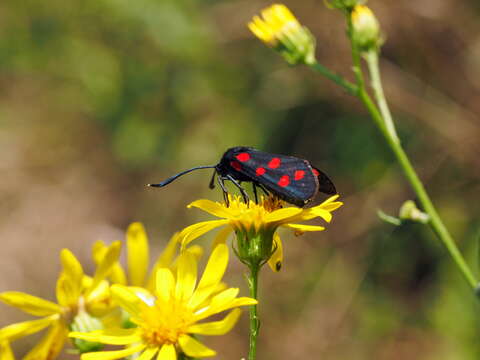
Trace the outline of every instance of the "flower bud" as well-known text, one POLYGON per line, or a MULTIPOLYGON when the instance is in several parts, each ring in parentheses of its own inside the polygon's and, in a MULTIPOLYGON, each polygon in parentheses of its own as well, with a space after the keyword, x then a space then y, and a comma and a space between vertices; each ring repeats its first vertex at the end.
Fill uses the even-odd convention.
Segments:
POLYGON ((429 215, 425 213, 418 209, 414 201, 410 200, 404 202, 399 211, 399 215, 400 219, 413 221, 423 223, 423 224, 428 223, 429 219, 430 219, 429 215))
POLYGON ((378 21, 372 11, 367 6, 361 5, 356 5, 351 13, 352 29, 352 39, 362 51, 366 51, 377 48, 380 44, 381 40, 380 35, 380 27, 378 21))
POLYGON ((313 36, 307 28, 301 25, 295 17, 285 5, 275 4, 262 11, 261 16, 254 16, 252 20, 248 25, 249 29, 253 32, 255 36, 281 54, 289 64, 313 64, 315 61, 315 40, 313 36))

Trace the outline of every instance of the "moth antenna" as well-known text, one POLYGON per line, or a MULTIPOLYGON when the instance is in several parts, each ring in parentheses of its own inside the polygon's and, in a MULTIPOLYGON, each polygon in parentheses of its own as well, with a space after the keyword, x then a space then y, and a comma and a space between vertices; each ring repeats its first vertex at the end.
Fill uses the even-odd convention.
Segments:
POLYGON ((163 187, 169 184, 175 180, 179 177, 190 172, 201 169, 214 168, 216 168, 216 165, 212 165, 210 166, 200 166, 189 169, 181 172, 167 179, 162 182, 155 184, 147 184, 147 186, 154 187, 163 187))

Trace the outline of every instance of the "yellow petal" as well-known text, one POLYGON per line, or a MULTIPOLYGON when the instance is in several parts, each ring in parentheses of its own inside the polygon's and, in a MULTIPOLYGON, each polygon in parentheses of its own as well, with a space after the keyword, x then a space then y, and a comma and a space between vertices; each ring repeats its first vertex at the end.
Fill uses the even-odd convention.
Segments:
POLYGON ((255 305, 259 302, 253 298, 243 297, 232 299, 230 301, 226 301, 220 304, 216 304, 213 306, 208 307, 202 311, 197 312, 194 317, 194 320, 197 321, 204 319, 210 316, 236 307, 245 306, 255 305))
POLYGON ((276 222, 285 222, 285 220, 294 216, 296 216, 304 211, 303 209, 294 207, 286 207, 288 208, 284 208, 277 210, 276 210, 268 214, 265 218, 265 222, 269 223, 276 222))
POLYGON ((114 351, 105 351, 93 352, 85 353, 81 355, 81 360, 113 360, 123 358, 141 351, 147 346, 143 344, 135 346, 126 348, 126 349, 114 351))
POLYGON ((62 249, 60 256, 63 268, 63 273, 65 274, 67 286, 65 286, 66 294, 69 304, 76 304, 81 293, 82 289, 82 281, 84 274, 83 269, 80 263, 71 251, 67 249, 62 249))
POLYGON ((50 301, 45 300, 35 296, 20 292, 11 291, 7 292, 0 293, 0 300, 11 306, 16 307, 27 313, 37 316, 46 316, 62 312, 62 308, 58 305, 50 301))
MULTIPOLYGON (((124 285, 128 284, 127 283, 125 272, 119 262, 116 262, 112 267, 109 277, 113 283, 124 285)), ((103 241, 99 240, 94 243, 92 247, 92 256, 97 266, 99 266, 107 252, 108 248, 103 241)))
POLYGON ((274 234, 273 242, 273 246, 275 250, 271 257, 268 261, 268 263, 271 269, 275 272, 277 272, 281 270, 283 263, 283 247, 282 242, 278 233, 274 234))
POLYGON ((212 244, 212 249, 214 249, 220 244, 225 244, 229 236, 233 231, 233 228, 231 227, 225 227, 219 231, 212 244))
POLYGON ((134 286, 144 286, 146 279, 146 275, 148 270, 149 260, 149 250, 148 239, 144 228, 142 224, 138 222, 134 222, 128 227, 126 237, 127 239, 128 269, 130 284, 134 286))
POLYGON ((170 344, 167 344, 163 345, 158 354, 157 359, 158 360, 176 360, 177 358, 176 350, 174 345, 170 344))
POLYGON ((169 241, 167 245, 163 251, 159 256, 156 261, 151 272, 150 278, 148 280, 147 284, 147 288, 152 289, 155 283, 155 277, 158 269, 168 267, 172 264, 174 256, 175 256, 179 242, 179 233, 175 233, 169 241))
POLYGON ((69 295, 71 295, 73 291, 70 286, 71 284, 64 273, 61 273, 57 281, 56 286, 56 296, 58 304, 62 306, 69 306, 70 304, 70 300, 69 295))
POLYGON ((173 275, 171 271, 167 268, 163 268, 158 270, 156 274, 156 293, 159 298, 164 302, 169 302, 171 298, 174 293, 175 285, 175 280, 173 275))
POLYGON ((158 347, 150 347, 152 348, 148 348, 135 360, 150 360, 156 355, 158 351, 158 347))
POLYGON ((187 227, 180 233, 180 238, 183 249, 190 242, 215 228, 219 227, 228 223, 228 220, 214 220, 212 221, 208 221, 197 223, 187 227))
POLYGON ((295 224, 286 224, 282 226, 285 227, 293 229, 298 230, 301 232, 306 232, 321 231, 325 230, 325 227, 313 225, 295 224))
POLYGON ((223 335, 231 330, 238 320, 241 314, 241 309, 233 309, 223 320, 212 322, 203 323, 191 325, 188 329, 188 333, 200 334, 205 335, 223 335))
POLYGON ((137 315, 140 311, 140 305, 141 301, 138 297, 134 291, 125 286, 121 285, 112 285, 111 290, 112 296, 117 303, 124 309, 132 315, 137 315))
POLYGON ((193 202, 187 206, 189 208, 194 207, 198 208, 215 216, 220 218, 229 219, 232 217, 230 211, 229 211, 221 204, 220 203, 211 201, 212 200, 200 199, 202 200, 197 200, 193 202))
POLYGON ((8 341, 1 341, 0 339, 0 360, 15 360, 15 358, 11 348, 8 341))
POLYGON ((182 350, 187 356, 194 357, 201 357, 199 358, 215 356, 217 352, 207 347, 193 338, 187 335, 181 335, 178 340, 179 343, 182 350))
POLYGON ((45 318, 17 323, 12 324, 0 329, 0 339, 7 339, 11 341, 21 338, 40 331, 54 322, 57 321, 55 317, 50 316, 45 318))
POLYGON ((178 264, 176 282, 175 297, 178 299, 188 299, 192 296, 195 286, 197 279, 197 262, 193 254, 188 252, 184 252, 179 256, 178 260, 178 264))
POLYGON ((63 348, 65 341, 67 338, 68 330, 66 326, 63 322, 58 321, 52 325, 47 333, 37 345, 32 349, 29 352, 23 359, 24 360, 54 359, 56 358, 63 348))
POLYGON ((84 296, 87 298, 97 287, 100 283, 102 281, 108 276, 112 269, 113 265, 117 263, 120 255, 121 249, 121 241, 116 241, 109 246, 106 252, 96 270, 93 279, 92 283, 87 290, 84 296))
POLYGON ((98 330, 86 333, 80 332, 70 332, 68 335, 69 337, 76 338, 88 341, 95 342, 112 345, 127 345, 136 343, 141 342, 141 337, 137 328, 129 329, 116 328, 110 329, 98 330))
POLYGON ((195 292, 188 304, 193 308, 202 303, 216 288, 216 287, 221 280, 228 264, 229 255, 228 248, 225 244, 219 244, 213 251, 206 266, 203 274, 195 292))

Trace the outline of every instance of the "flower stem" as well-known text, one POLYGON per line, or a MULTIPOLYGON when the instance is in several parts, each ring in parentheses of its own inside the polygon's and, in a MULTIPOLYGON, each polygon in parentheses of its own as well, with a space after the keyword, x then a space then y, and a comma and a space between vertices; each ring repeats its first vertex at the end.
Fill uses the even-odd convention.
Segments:
POLYGON ((388 145, 394 154, 403 172, 417 196, 423 209, 430 217, 429 225, 444 245, 459 270, 469 285, 476 293, 480 288, 477 279, 463 257, 451 235, 441 219, 428 194, 423 184, 418 176, 402 146, 396 132, 394 122, 384 94, 379 68, 378 54, 379 48, 373 48, 362 54, 352 37, 352 21, 347 12, 347 33, 350 38, 353 64, 353 70, 356 80, 356 84, 351 83, 317 63, 310 64, 311 68, 336 83, 361 100, 369 112, 372 118, 384 137, 388 145), (370 74, 371 84, 378 107, 370 96, 367 90, 361 66, 361 58, 364 54, 370 74))
MULTIPOLYGON (((371 80, 376 100, 379 105, 381 119, 386 125, 379 128, 397 159, 405 175, 416 194, 424 210, 430 217, 430 226, 442 242, 453 259, 456 265, 469 285, 475 290, 478 283, 470 268, 460 252, 448 230, 441 219, 430 198, 423 184, 414 169, 397 136, 392 118, 382 88, 378 63, 378 53, 372 51, 367 54, 366 59, 371 76, 371 80)), ((373 117, 378 117, 379 113, 378 109, 372 107, 372 102, 363 102, 373 117)), ((380 122, 376 121, 377 125, 380 122)))
POLYGON ((402 146, 396 132, 393 120, 384 94, 380 74, 378 60, 378 49, 370 50, 365 57, 369 70, 371 79, 371 83, 378 106, 378 108, 367 93, 361 72, 360 57, 359 51, 352 42, 352 51, 354 63, 354 70, 357 74, 357 80, 359 88, 358 95, 366 107, 391 149, 400 165, 403 172, 417 196, 424 210, 430 217, 430 225, 449 253, 457 267, 460 271, 464 278, 474 291, 477 289, 478 283, 470 268, 463 257, 451 235, 441 219, 428 194, 423 184, 418 176, 402 146))
MULTIPOLYGON (((260 323, 257 312, 257 305, 252 305, 249 310, 250 324, 250 339, 248 360, 256 360, 256 349, 258 333, 259 333, 260 323)), ((247 277, 247 281, 251 298, 257 299, 258 279, 260 269, 260 265, 253 264, 249 266, 250 273, 247 277)))
POLYGON ((331 71, 316 61, 308 65, 312 68, 312 69, 321 74, 338 85, 344 88, 348 93, 352 95, 356 95, 358 90, 357 86, 340 76, 331 71))

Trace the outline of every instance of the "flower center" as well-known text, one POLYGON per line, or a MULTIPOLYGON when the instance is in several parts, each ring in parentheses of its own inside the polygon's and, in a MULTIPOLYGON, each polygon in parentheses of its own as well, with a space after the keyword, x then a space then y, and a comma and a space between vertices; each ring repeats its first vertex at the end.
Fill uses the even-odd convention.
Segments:
POLYGON ((173 344, 177 343, 179 337, 183 334, 187 333, 188 327, 192 322, 191 320, 193 315, 192 311, 183 304, 172 299, 172 301, 165 303, 157 300, 153 306, 145 305, 142 310, 138 324, 144 341, 150 345, 155 346, 160 346, 164 344, 173 344))

